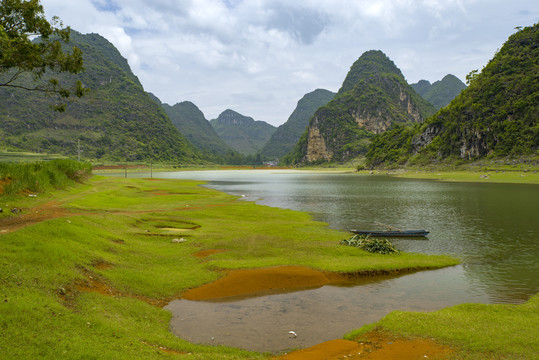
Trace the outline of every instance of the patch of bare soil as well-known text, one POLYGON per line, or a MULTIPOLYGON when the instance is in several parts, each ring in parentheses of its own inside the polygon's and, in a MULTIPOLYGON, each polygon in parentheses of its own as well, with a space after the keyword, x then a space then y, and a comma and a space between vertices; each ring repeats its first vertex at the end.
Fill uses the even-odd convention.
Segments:
POLYGON ((351 341, 339 339, 326 342, 317 345, 275 358, 275 360, 340 360, 344 359, 351 360, 363 359, 370 360, 422 360, 435 359, 439 360, 446 359, 453 353, 453 349, 443 345, 437 344, 434 340, 421 338, 415 339, 409 339, 399 338, 383 332, 378 331, 374 331, 362 336, 362 342, 351 341))
MULTIPOLYGON (((106 281, 99 276, 87 270, 83 272, 85 276, 85 280, 79 280, 73 284, 67 287, 60 293, 60 297, 67 303, 68 303, 77 296, 77 293, 86 292, 91 292, 114 297, 128 297, 137 299, 145 302, 151 305, 156 306, 161 308, 167 305, 172 299, 170 298, 150 298, 142 296, 125 293, 113 288, 106 283, 106 281)), ((107 267, 112 267, 112 264, 107 264, 107 267)))
POLYGON ((206 300, 247 294, 271 290, 301 288, 317 286, 322 286, 327 284, 344 282, 346 279, 337 273, 325 272, 299 266, 284 266, 268 268, 243 270, 234 270, 229 272, 222 278, 214 282, 189 290, 182 295, 182 298, 190 300, 206 300))
POLYGON ((76 214, 68 212, 65 208, 60 207, 60 202, 48 202, 29 209, 20 209, 20 212, 18 216, 8 217, 0 219, 0 234, 12 232, 27 226, 32 225, 47 220, 62 217, 71 216, 76 214))
POLYGON ((195 257, 202 259, 217 253, 226 252, 227 250, 210 249, 208 250, 202 250, 195 253, 192 255, 195 257))

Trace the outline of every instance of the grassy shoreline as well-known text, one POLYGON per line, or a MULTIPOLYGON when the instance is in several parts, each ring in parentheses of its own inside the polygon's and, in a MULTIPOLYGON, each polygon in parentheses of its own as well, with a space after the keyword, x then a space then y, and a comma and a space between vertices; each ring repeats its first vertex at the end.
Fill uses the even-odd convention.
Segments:
POLYGON ((531 171, 522 171, 518 170, 510 171, 491 170, 475 171, 468 170, 452 171, 431 171, 409 170, 400 170, 402 171, 389 172, 388 175, 403 178, 425 179, 430 180, 452 182, 470 182, 493 183, 529 184, 539 184, 539 173, 531 171))
MULTIPOLYGON (((61 215, 11 232, 0 232, 0 352, 9 358, 72 359, 149 359, 162 358, 219 359, 267 359, 272 356, 232 348, 195 345, 172 335, 169 330, 170 313, 159 307, 168 300, 180 297, 183 291, 214 281, 222 275, 221 269, 243 269, 290 265, 300 265, 320 270, 347 273, 366 271, 387 272, 413 268, 420 269, 436 268, 456 264, 458 260, 445 256, 429 256, 417 254, 375 255, 337 244, 349 233, 329 229, 326 224, 313 221, 309 214, 238 201, 236 197, 200 186, 201 181, 113 178, 95 176, 87 182, 35 197, 9 197, 10 204, 24 209, 23 214, 31 219, 31 208, 46 208, 54 203, 61 215), (201 259, 192 255, 198 252, 213 249, 226 250, 201 259), (185 239, 180 244, 173 239, 185 239)), ((461 305, 430 313, 393 312, 375 324, 348 335, 350 339, 361 339, 361 334, 374 328, 409 337, 433 337, 456 348, 454 359, 505 358, 532 358, 539 345, 532 335, 538 332, 539 297, 535 296, 525 305, 461 305), (504 351, 503 345, 517 344, 504 351)), ((0 227, 16 218, 14 214, 0 214, 0 227)))
POLYGON ((422 313, 399 311, 392 312, 376 323, 365 326, 346 335, 346 339, 361 341, 365 334, 374 330, 378 331, 387 332, 408 338, 435 338, 437 342, 454 348, 455 352, 451 358, 476 360, 483 359, 539 359, 539 342, 536 337, 539 332, 539 293, 530 299, 527 303, 519 305, 507 305, 463 304, 427 313, 422 313))
POLYGON ((355 173, 359 175, 382 175, 403 178, 432 180, 434 181, 463 182, 499 183, 522 184, 539 184, 539 174, 536 169, 532 170, 524 169, 506 169, 508 170, 480 168, 471 170, 469 169, 458 170, 440 169, 429 170, 407 169, 385 170, 380 169, 359 171, 350 167, 313 167, 291 168, 269 167, 255 167, 247 166, 235 167, 213 166, 187 166, 183 167, 161 166, 156 165, 152 167, 141 165, 134 167, 125 167, 121 165, 117 165, 116 167, 110 166, 106 168, 95 168, 95 172, 100 174, 125 173, 129 178, 129 174, 138 173, 147 173, 147 174, 160 172, 230 170, 284 171, 293 170, 293 171, 327 173, 355 173))

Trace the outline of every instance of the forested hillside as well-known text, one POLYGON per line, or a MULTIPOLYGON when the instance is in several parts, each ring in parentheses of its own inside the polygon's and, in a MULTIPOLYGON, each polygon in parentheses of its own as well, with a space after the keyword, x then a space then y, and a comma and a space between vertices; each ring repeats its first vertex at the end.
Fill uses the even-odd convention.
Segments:
POLYGON ((333 92, 322 89, 318 89, 305 95, 299 100, 295 109, 285 123, 279 126, 268 142, 264 146, 260 153, 264 156, 274 158, 279 158, 287 154, 293 149, 308 125, 311 118, 317 109, 327 104, 335 95, 333 92))
POLYGON ((220 138, 202 112, 196 105, 189 101, 185 101, 171 106, 167 104, 162 104, 163 108, 168 115, 173 125, 194 145, 203 153, 205 158, 211 158, 222 157, 227 153, 232 152, 232 148, 229 146, 220 138))
POLYGON ((470 159, 486 157, 517 156, 527 154, 537 154, 539 146, 539 25, 536 24, 519 31, 511 36, 480 73, 473 71, 467 76, 471 83, 450 105, 442 109, 422 125, 414 127, 397 127, 374 138, 367 156, 368 165, 375 166, 384 164, 425 163, 448 159, 470 159))
POLYGON ((270 138, 277 128, 263 121, 255 121, 253 118, 245 116, 229 109, 227 109, 220 114, 217 119, 209 121, 221 139, 233 149, 245 155, 252 155, 258 153, 264 145, 270 138))
POLYGON ((365 53, 353 64, 339 91, 333 100, 326 105, 318 109, 310 121, 308 129, 302 136, 295 148, 283 160, 290 164, 332 161, 345 161, 367 152, 369 140, 374 134, 383 132, 390 128, 394 123, 419 123, 434 112, 432 105, 422 98, 408 85, 401 72, 383 52, 373 50, 365 53))
POLYGON ((144 90, 136 76, 132 73, 126 60, 109 41, 97 34, 85 35, 72 31, 70 46, 75 45, 82 50, 85 70, 82 74, 76 75, 59 74, 55 76, 62 82, 72 83, 74 79, 80 79, 90 91, 86 96, 69 104, 65 112, 54 112, 50 106, 54 100, 40 93, 8 88, 0 88, 0 98, 2 102, 0 109, 0 146, 10 149, 16 149, 37 152, 59 153, 67 155, 77 155, 79 143, 83 158, 129 161, 155 159, 163 160, 194 161, 199 157, 198 151, 175 129, 164 111, 144 90))
POLYGON ((448 105, 466 86, 463 82, 454 75, 448 74, 441 80, 437 81, 432 84, 424 79, 415 84, 411 84, 415 91, 434 106, 437 110, 448 105))

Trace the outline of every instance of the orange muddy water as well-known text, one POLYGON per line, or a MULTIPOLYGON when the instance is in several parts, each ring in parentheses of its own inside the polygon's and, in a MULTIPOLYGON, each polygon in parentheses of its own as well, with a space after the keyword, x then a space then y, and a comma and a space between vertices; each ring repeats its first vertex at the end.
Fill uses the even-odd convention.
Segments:
POLYGON ((214 282, 188 291, 183 294, 182 298, 189 300, 206 300, 244 295, 266 292, 271 293, 272 291, 279 292, 321 286, 332 283, 341 283, 347 280, 338 274, 329 272, 323 272, 299 266, 284 266, 279 267, 245 270, 238 270, 229 272, 226 276, 214 282))

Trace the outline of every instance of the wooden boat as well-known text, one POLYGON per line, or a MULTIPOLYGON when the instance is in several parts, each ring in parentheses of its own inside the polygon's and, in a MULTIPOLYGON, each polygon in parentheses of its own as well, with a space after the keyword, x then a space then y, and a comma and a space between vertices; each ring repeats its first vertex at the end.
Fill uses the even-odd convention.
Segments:
POLYGON ((361 235, 368 235, 374 237, 424 237, 428 235, 430 231, 422 230, 349 230, 353 233, 361 235))

